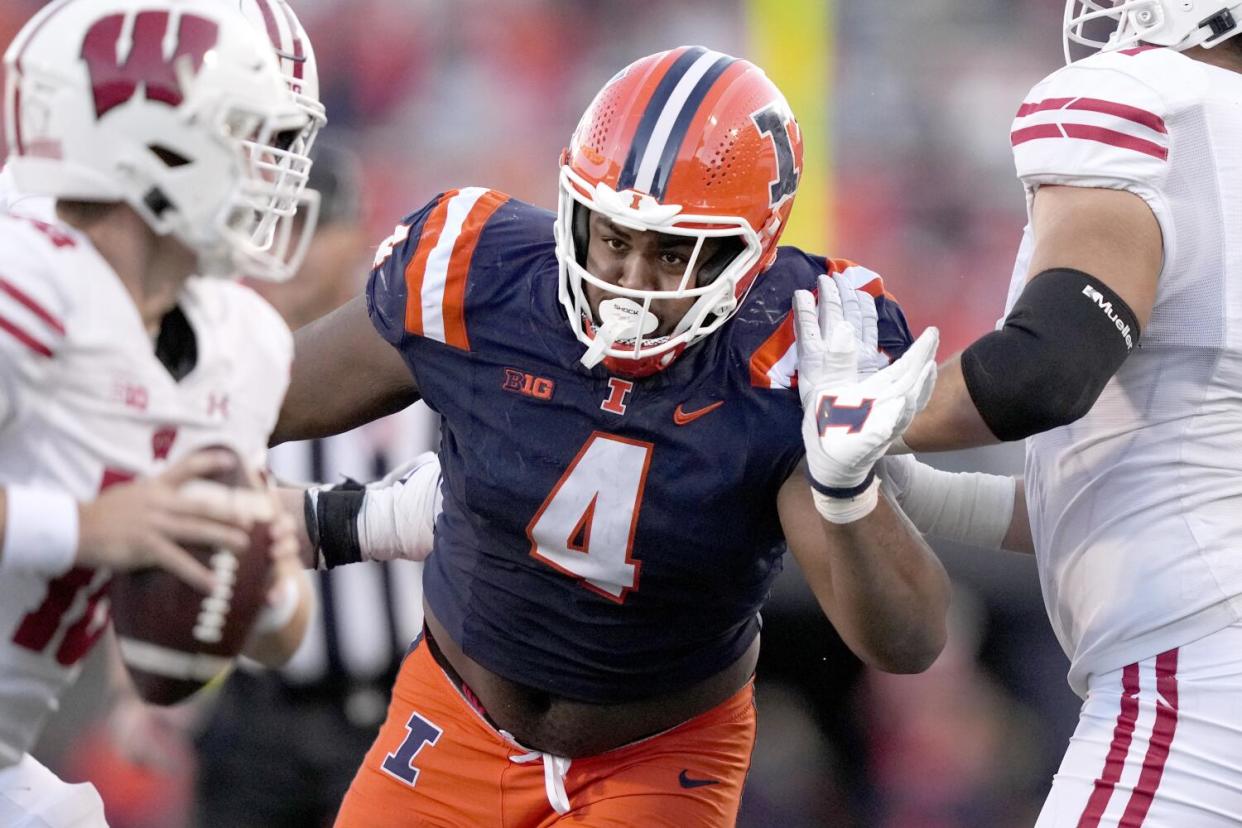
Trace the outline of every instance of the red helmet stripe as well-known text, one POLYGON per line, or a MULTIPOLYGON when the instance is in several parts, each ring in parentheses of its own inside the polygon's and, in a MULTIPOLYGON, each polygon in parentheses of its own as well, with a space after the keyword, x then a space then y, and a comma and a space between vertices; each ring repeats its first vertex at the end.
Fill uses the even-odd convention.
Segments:
POLYGON ((278 2, 286 18, 292 38, 293 48, 292 55, 287 56, 293 63, 293 77, 298 80, 302 80, 304 75, 304 68, 306 61, 306 53, 302 38, 298 36, 299 28, 297 20, 288 4, 279 0, 272 0, 278 2))

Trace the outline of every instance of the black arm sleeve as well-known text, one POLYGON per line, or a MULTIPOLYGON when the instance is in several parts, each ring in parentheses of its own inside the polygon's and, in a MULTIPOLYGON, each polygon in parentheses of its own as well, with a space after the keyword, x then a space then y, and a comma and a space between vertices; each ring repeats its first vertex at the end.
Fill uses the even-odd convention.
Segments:
POLYGON ((1073 422, 1087 413, 1139 340, 1139 324, 1133 310, 1106 284, 1091 275, 1073 269, 1052 269, 1041 272, 1028 283, 1001 329, 979 339, 962 353, 961 364, 966 387, 981 416, 995 436, 1002 441, 1016 440, 1073 422))

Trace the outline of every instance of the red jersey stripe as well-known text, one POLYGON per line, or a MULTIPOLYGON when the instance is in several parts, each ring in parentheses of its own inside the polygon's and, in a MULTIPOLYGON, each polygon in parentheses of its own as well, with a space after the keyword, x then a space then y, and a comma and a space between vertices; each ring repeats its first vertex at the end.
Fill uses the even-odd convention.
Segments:
MULTIPOLYGON (((891 300, 897 301, 886 289, 882 278, 876 274, 869 281, 855 288, 863 291, 875 298, 887 297, 891 300)), ((832 275, 843 274, 848 268, 861 267, 858 263, 845 259, 828 259, 829 271, 832 275)))
POLYGON ((1059 138, 1064 137, 1060 127, 1055 124, 1041 124, 1011 131, 1011 145, 1017 146, 1028 141, 1043 138, 1059 138))
POLYGON ((423 335, 422 303, 422 287, 428 259, 438 242, 446 221, 449 202, 459 193, 456 189, 443 194, 424 224, 415 252, 406 266, 405 275, 407 290, 405 327, 407 332, 419 336, 423 335))
POLYGON ((750 362, 750 374, 752 385, 757 387, 772 388, 772 382, 768 374, 793 345, 795 341, 795 333, 792 312, 785 319, 752 356, 750 362))
POLYGON ((1158 144, 1123 133, 1099 127, 1080 124, 1043 124, 1015 130, 1011 133, 1011 143, 1014 147, 1032 140, 1047 138, 1073 138, 1093 141, 1131 150, 1154 157, 1160 160, 1167 160, 1168 149, 1158 144))
POLYGON ((50 358, 54 352, 46 345, 40 342, 18 326, 3 317, 0 317, 0 328, 30 350, 43 357, 50 358))
POLYGON ((1122 679, 1123 693, 1113 739, 1101 775, 1094 783, 1094 789, 1080 818, 1077 828, 1098 828, 1102 817, 1117 783, 1121 777, 1124 763, 1132 741, 1138 714, 1139 670, 1137 663, 1124 667, 1122 679))
POLYGON ((66 332, 65 327, 59 319, 45 309, 27 294, 5 279, 0 276, 0 290, 14 299, 42 321, 57 334, 64 336, 66 332))
POLYGON ((1178 718, 1177 682, 1176 677, 1178 650, 1174 649, 1157 656, 1156 663, 1157 688, 1156 715, 1146 755, 1137 785, 1133 791, 1119 824, 1120 828, 1141 828, 1159 786, 1175 734, 1178 718))
POLYGON ((1123 133, 1099 127, 1080 124, 1064 124, 1063 127, 1067 137, 1094 141, 1142 153, 1166 161, 1169 153, 1167 147, 1123 133))
POLYGON ((1023 117, 1037 112, 1058 109, 1075 100, 1074 98, 1064 97, 1066 98, 1052 98, 1037 102, 1023 102, 1017 112, 1016 117, 1023 117))
POLYGON ((1052 98, 1033 103, 1024 101, 1017 113, 1017 117, 1025 117, 1036 112, 1061 109, 1072 110, 1091 111, 1110 115, 1136 123, 1161 134, 1167 134, 1167 128, 1163 119, 1158 114, 1133 106, 1097 98, 1080 97, 1076 98, 1052 98))
POLYGON ((489 191, 477 200, 463 224, 450 257, 444 290, 442 311, 446 344, 469 351, 469 343, 464 311, 466 290, 471 262, 484 226, 498 208, 509 199, 497 191, 489 191))

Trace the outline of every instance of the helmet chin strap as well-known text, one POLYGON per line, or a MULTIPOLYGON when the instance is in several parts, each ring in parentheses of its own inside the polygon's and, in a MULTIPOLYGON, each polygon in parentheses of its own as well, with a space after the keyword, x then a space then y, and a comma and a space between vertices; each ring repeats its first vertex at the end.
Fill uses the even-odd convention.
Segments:
POLYGON ((585 367, 591 368, 601 362, 607 350, 619 339, 632 339, 636 341, 657 329, 659 321, 655 315, 643 309, 639 304, 628 298, 619 297, 601 301, 598 312, 603 324, 595 331, 590 345, 580 360, 585 367))

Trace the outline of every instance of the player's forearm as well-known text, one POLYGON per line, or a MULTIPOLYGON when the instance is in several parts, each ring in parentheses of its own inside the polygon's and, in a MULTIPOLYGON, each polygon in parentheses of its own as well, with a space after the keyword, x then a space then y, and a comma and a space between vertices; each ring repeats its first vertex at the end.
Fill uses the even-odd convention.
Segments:
POLYGON ((282 618, 279 607, 269 608, 268 612, 276 611, 275 623, 263 624, 262 615, 243 652, 248 657, 268 667, 279 667, 288 662, 300 645, 307 629, 314 604, 314 597, 307 572, 299 571, 284 575, 286 581, 282 588, 296 590, 289 599, 293 611, 282 618))
POLYGON ((853 652, 870 665, 892 672, 918 672, 932 663, 945 643, 949 582, 943 568, 908 521, 882 497, 874 510, 862 519, 843 524, 828 524, 816 509, 809 486, 795 475, 783 486, 777 501, 786 540, 819 604, 853 652))
POLYGON ((948 451, 995 444, 999 442, 980 415, 967 389, 962 373, 959 355, 940 365, 936 385, 928 404, 915 418, 901 438, 913 451, 948 451))
POLYGON ((307 528, 305 502, 306 488, 298 486, 287 486, 282 484, 276 488, 276 494, 284 511, 293 518, 294 531, 299 547, 299 556, 303 566, 309 569, 317 568, 318 564, 315 548, 307 528))
POLYGON ((1008 529, 1002 542, 1002 548, 1013 551, 1031 554, 1035 552, 1025 494, 1025 481, 1021 478, 1017 478, 1014 499, 1013 515, 1008 529))
POLYGON ((882 498, 875 511, 861 520, 845 524, 822 523, 822 530, 828 540, 831 574, 832 608, 830 617, 845 641, 867 663, 885 671, 899 673, 920 672, 930 666, 943 648, 947 635, 946 620, 950 597, 950 582, 941 564, 902 514, 882 498))
POLYGON ((358 297, 330 314, 300 329, 295 336, 295 356, 290 383, 270 444, 327 436, 343 432, 406 407, 418 399, 417 387, 399 353, 376 333, 368 318, 364 297, 358 297))

